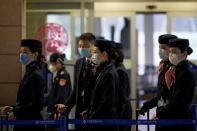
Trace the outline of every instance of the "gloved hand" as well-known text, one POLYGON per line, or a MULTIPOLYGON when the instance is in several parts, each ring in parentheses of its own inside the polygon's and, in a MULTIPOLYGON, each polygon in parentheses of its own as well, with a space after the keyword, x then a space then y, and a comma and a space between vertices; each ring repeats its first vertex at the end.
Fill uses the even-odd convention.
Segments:
POLYGON ((145 115, 145 113, 149 110, 146 110, 142 108, 141 109, 137 108, 136 111, 137 112, 141 115, 145 115))

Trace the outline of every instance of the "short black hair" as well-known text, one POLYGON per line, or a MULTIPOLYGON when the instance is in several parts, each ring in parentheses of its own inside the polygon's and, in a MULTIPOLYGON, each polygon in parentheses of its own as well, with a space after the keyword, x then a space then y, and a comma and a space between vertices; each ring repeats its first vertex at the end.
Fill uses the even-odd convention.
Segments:
POLYGON ((114 45, 112 49, 113 53, 113 55, 112 59, 115 60, 116 64, 122 63, 124 59, 124 56, 122 43, 114 42, 113 41, 113 45, 114 45))
POLYGON ((79 40, 88 41, 92 44, 94 44, 96 40, 96 38, 93 34, 88 32, 89 33, 85 33, 81 34, 81 37, 80 35, 79 40))
POLYGON ((59 60, 60 63, 64 64, 65 54, 61 54, 61 53, 56 52, 54 53, 50 56, 50 61, 49 59, 50 63, 51 63, 55 62, 59 60))

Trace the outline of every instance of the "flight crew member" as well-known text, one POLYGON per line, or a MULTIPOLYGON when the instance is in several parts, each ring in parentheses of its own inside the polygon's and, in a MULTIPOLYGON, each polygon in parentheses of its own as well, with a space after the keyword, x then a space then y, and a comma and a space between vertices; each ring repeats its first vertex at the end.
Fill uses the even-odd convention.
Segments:
POLYGON ((71 83, 70 76, 67 70, 66 71, 65 62, 65 54, 57 53, 53 53, 50 57, 50 62, 49 67, 48 67, 51 72, 54 73, 56 72, 56 74, 53 81, 53 85, 51 90, 50 91, 49 99, 48 104, 48 111, 51 115, 51 118, 57 119, 59 117, 57 111, 56 107, 54 106, 57 104, 64 104, 66 100, 67 100, 71 93, 72 89, 71 83))
MULTIPOLYGON (((170 40, 169 47, 170 47, 169 52, 169 59, 172 65, 165 74, 165 81, 169 92, 167 104, 162 106, 157 109, 155 118, 159 119, 193 119, 192 114, 191 105, 194 94, 194 90, 195 86, 194 78, 188 61, 187 60, 187 56, 191 54, 193 51, 189 45, 189 40, 187 39, 172 39, 174 40, 170 40)), ((167 126, 165 131, 167 130, 174 131, 193 131, 193 125, 174 125, 172 126, 167 126)))
MULTIPOLYGON (((97 40, 95 46, 97 49, 96 54, 98 55, 97 60, 98 65, 99 65, 97 69, 98 76, 96 79, 92 93, 89 111, 88 112, 88 118, 91 119, 114 119, 118 118, 117 112, 118 100, 118 93, 119 81, 115 66, 111 63, 112 55, 113 55, 111 50, 112 46, 112 42, 111 41, 103 40, 97 40)), ((89 131, 100 131, 105 130, 112 131, 116 131, 118 130, 117 126, 107 126, 91 125, 87 127, 89 127, 89 131)))
MULTIPOLYGON (((20 56, 20 60, 21 64, 25 66, 25 73, 22 80, 21 80, 17 95, 17 98, 16 105, 10 108, 11 113, 9 115, 10 119, 16 118, 14 119, 19 120, 41 120, 42 118, 40 112, 43 108, 44 102, 44 86, 40 63, 42 48, 42 44, 40 41, 32 39, 25 39, 21 41, 20 56)), ((36 125, 32 126, 16 125, 14 127, 14 131, 44 131, 44 127, 36 125)))
MULTIPOLYGON (((158 91, 157 96, 148 101, 144 103, 142 107, 139 111, 140 114, 143 114, 148 111, 148 110, 153 108, 157 106, 157 108, 164 105, 168 102, 168 89, 164 80, 165 78, 165 74, 166 72, 170 67, 172 65, 169 60, 169 41, 177 38, 177 36, 170 34, 163 34, 165 35, 160 35, 158 40, 159 44, 159 55, 161 59, 159 66, 158 73, 158 82, 157 87, 158 91)), ((156 131, 158 131, 161 129, 157 129, 161 127, 156 126, 156 131)))
MULTIPOLYGON (((71 94, 71 95, 65 103, 66 104, 60 104, 56 105, 57 108, 59 112, 70 112, 74 105, 76 104, 75 116, 76 120, 77 118, 80 119, 82 118, 81 114, 84 110, 88 109, 87 108, 90 104, 90 100, 92 85, 88 82, 90 82, 90 76, 92 68, 91 55, 91 48, 92 48, 94 44, 96 39, 94 35, 91 33, 84 33, 79 37, 79 41, 78 50, 81 57, 81 58, 77 60, 75 65, 74 72, 74 88, 71 94)), ((75 126, 76 131, 80 131, 85 130, 84 126, 76 125, 78 126, 75 126)))
MULTIPOLYGON (((123 64, 124 57, 122 44, 120 43, 115 43, 115 48, 116 46, 115 53, 115 64, 116 70, 118 74, 120 83, 119 84, 119 102, 118 115, 120 119, 132 119, 132 110, 130 100, 130 84, 129 79, 125 66, 123 64)), ((131 126, 119 126, 119 131, 131 131, 131 126)))

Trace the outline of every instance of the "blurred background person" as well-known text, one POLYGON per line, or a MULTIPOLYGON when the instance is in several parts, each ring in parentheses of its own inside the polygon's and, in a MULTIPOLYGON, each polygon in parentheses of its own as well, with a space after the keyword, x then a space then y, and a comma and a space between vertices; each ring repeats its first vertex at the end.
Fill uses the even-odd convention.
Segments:
MULTIPOLYGON (((58 53, 55 53, 51 54, 49 62, 50 62, 49 67, 48 67, 50 71, 54 74, 55 74, 53 81, 52 88, 50 91, 48 102, 48 108, 49 118, 52 119, 60 119, 58 118, 62 115, 61 114, 57 112, 57 110, 55 106, 57 104, 64 104, 66 100, 67 100, 71 93, 71 89, 72 91, 70 76, 67 70, 66 71, 65 62, 65 54, 58 53), (56 71, 56 75, 55 73, 56 71)), ((51 126, 47 126, 50 127, 46 129, 50 130, 59 130, 58 127, 51 126)))

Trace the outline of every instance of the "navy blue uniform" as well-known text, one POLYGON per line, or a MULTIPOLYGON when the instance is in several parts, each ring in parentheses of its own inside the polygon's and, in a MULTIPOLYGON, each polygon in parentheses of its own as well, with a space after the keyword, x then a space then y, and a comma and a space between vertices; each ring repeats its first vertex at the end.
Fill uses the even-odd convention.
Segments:
MULTIPOLYGON (((114 119, 118 118, 117 110, 118 102, 118 98, 119 100, 118 94, 119 82, 118 75, 114 66, 109 62, 104 62, 106 63, 102 63, 98 68, 99 75, 98 76, 95 82, 94 87, 92 93, 90 105, 90 109, 88 114, 88 118, 93 119, 114 119)), ((119 127, 115 126, 98 126, 94 125, 96 126, 89 126, 89 130, 92 131, 100 131, 104 130, 113 131, 117 131, 119 127)))
MULTIPOLYGON (((120 119, 132 119, 132 110, 130 100, 130 87, 129 78, 125 68, 123 64, 121 63, 120 63, 116 66, 116 70, 118 74, 119 78, 119 100, 118 111, 118 115, 120 119)), ((131 126, 119 126, 119 130, 122 131, 131 131, 131 126)))
POLYGON ((69 73, 66 71, 65 67, 64 67, 60 69, 57 73, 54 79, 53 85, 51 90, 50 93, 48 105, 48 110, 52 115, 53 118, 53 114, 56 113, 56 108, 54 106, 57 104, 64 104, 66 100, 67 100, 71 93, 72 88, 71 86, 71 82, 69 73))
MULTIPOLYGON (((18 91, 17 97, 17 101, 16 105, 13 109, 14 116, 15 116, 17 120, 29 120, 42 119, 40 112, 42 110, 44 103, 44 86, 43 79, 40 68, 39 64, 37 61, 33 61, 35 62, 32 62, 26 66, 26 71, 24 76, 22 80, 21 81, 18 91)), ((14 131, 43 131, 43 126, 20 126, 18 125, 14 127, 14 131)))
MULTIPOLYGON (((192 114, 191 105, 194 94, 194 92, 195 84, 193 75, 190 69, 188 61, 185 60, 181 62, 175 67, 175 72, 176 79, 175 81, 170 88, 169 93, 167 105, 159 107, 157 110, 157 115, 158 119, 192 119, 192 114)), ((174 126, 167 126, 164 128, 165 130, 174 131, 193 131, 193 126, 191 125, 178 125, 174 126)))
MULTIPOLYGON (((75 67, 74 70, 74 88, 71 94, 71 95, 65 103, 66 106, 68 106, 68 112, 72 109, 75 104, 76 104, 75 117, 79 119, 82 118, 80 114, 81 113, 89 107, 90 103, 91 92, 93 85, 90 83, 92 83, 90 79, 91 79, 91 73, 92 67, 91 62, 84 57, 76 61, 75 67)), ((85 130, 84 126, 76 125, 75 128, 77 131, 85 130)))

